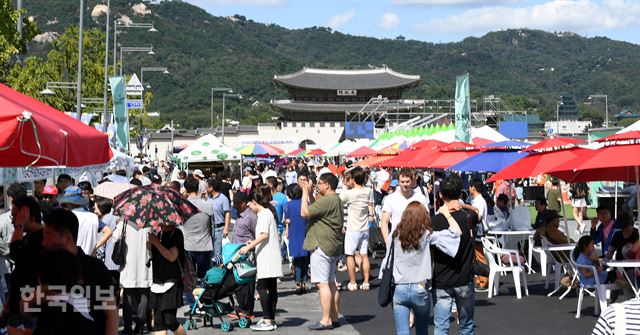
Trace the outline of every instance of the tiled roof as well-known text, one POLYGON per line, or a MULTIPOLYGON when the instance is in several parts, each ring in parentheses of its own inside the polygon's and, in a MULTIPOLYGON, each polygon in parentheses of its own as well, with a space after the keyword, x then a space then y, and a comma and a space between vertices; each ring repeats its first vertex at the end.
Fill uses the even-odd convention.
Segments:
POLYGON ((274 75, 274 81, 278 87, 294 87, 314 89, 329 90, 351 89, 358 90, 379 89, 399 87, 414 87, 420 80, 420 75, 408 75, 396 72, 386 66, 382 68, 353 70, 317 69, 309 68, 305 68, 293 74, 279 75, 274 75))

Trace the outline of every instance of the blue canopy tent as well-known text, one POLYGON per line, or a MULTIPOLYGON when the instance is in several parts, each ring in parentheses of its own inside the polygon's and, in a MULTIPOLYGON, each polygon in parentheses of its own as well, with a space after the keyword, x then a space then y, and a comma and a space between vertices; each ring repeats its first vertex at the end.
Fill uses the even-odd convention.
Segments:
POLYGON ((482 152, 468 158, 449 168, 451 170, 465 172, 496 172, 527 156, 529 153, 514 151, 500 150, 498 151, 488 151, 482 152))

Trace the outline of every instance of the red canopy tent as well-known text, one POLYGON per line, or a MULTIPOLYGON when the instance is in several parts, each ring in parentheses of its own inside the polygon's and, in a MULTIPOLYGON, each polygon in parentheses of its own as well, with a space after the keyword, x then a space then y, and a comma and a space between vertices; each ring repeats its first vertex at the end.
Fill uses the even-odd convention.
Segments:
POLYGON ((526 152, 537 150, 536 151, 547 149, 558 148, 570 146, 573 146, 577 144, 584 143, 585 141, 580 139, 568 138, 557 137, 541 141, 526 148, 521 151, 526 152))
POLYGON ((379 166, 384 167, 403 167, 408 162, 419 156, 426 157, 432 153, 436 152, 438 147, 441 147, 447 145, 447 143, 436 140, 424 140, 416 143, 409 148, 406 149, 393 158, 380 162, 379 166))
POLYGON ((305 156, 320 156, 325 154, 327 153, 323 150, 319 148, 315 149, 314 149, 306 153, 305 156))
POLYGON ((535 152, 519 160, 500 171, 487 180, 487 182, 491 182, 499 180, 523 178, 540 175, 546 173, 562 164, 571 160, 591 150, 575 147, 570 148, 544 152, 535 152))
POLYGON ((363 146, 346 155, 349 157, 361 157, 377 155, 379 153, 378 152, 368 147, 364 146, 363 146))
POLYGON ((640 144, 631 144, 627 145, 612 145, 603 147, 595 150, 583 149, 579 156, 549 170, 548 173, 568 182, 609 181, 615 181, 636 182, 638 178, 638 169, 640 169, 640 144))
POLYGON ((445 169, 480 152, 477 147, 467 143, 461 142, 453 142, 434 151, 434 148, 424 147, 420 150, 424 155, 417 154, 412 160, 407 162, 405 166, 416 168, 422 168, 445 169))
POLYGON ((613 134, 609 136, 596 140, 598 142, 622 141, 636 140, 640 139, 640 131, 636 130, 632 131, 630 131, 621 133, 613 134))
POLYGON ((113 155, 108 142, 108 135, 94 129, 40 101, 16 91, 0 83, 0 167, 51 166, 82 167, 103 164, 109 162, 113 155))
POLYGON ((306 153, 305 149, 301 148, 299 148, 287 154, 287 156, 292 157, 296 157, 302 155, 304 155, 306 153))

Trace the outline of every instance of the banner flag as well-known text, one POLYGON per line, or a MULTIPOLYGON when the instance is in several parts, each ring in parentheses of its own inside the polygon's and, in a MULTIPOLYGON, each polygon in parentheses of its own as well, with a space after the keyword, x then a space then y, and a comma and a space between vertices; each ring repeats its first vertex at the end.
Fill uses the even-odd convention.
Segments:
POLYGON ((455 140, 467 143, 470 143, 471 139, 470 128, 470 101, 469 78, 469 73, 456 77, 455 107, 455 140))
POLYGON ((124 152, 128 152, 129 148, 129 126, 128 115, 126 107, 126 98, 124 77, 110 77, 109 81, 111 89, 113 101, 113 111, 115 130, 116 148, 124 152))

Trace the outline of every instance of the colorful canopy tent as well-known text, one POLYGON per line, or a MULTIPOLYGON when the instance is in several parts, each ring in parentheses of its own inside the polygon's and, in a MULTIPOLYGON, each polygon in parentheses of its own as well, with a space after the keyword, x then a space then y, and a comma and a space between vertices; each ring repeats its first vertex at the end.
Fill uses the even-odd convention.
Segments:
POLYGON ((306 154, 306 150, 302 148, 299 148, 287 154, 286 155, 286 156, 291 157, 301 157, 305 155, 306 154))
POLYGON ((346 155, 349 157, 361 157, 377 155, 378 152, 372 149, 365 146, 363 146, 359 148, 348 154, 346 155))
POLYGON ((223 144, 212 134, 208 134, 201 137, 192 144, 183 150, 178 154, 178 158, 182 164, 225 161, 239 161, 241 158, 241 154, 237 151, 223 144))
POLYGON ((238 152, 244 156, 264 156, 262 157, 271 156, 278 156, 286 154, 282 149, 269 144, 263 143, 257 143, 255 144, 250 144, 238 149, 238 152))
POLYGON ((98 131, 40 101, 16 91, 0 83, 0 167, 51 166, 82 167, 99 165, 108 163, 113 156, 108 140, 108 135, 98 131))
POLYGON ((312 150, 311 150, 306 153, 305 152, 305 156, 321 156, 327 153, 323 150, 319 148, 317 148, 312 150))
POLYGON ((357 141, 349 140, 345 140, 336 144, 332 146, 324 147, 323 150, 327 152, 323 155, 330 157, 343 156, 351 152, 361 146, 369 144, 370 140, 362 139, 357 141))

